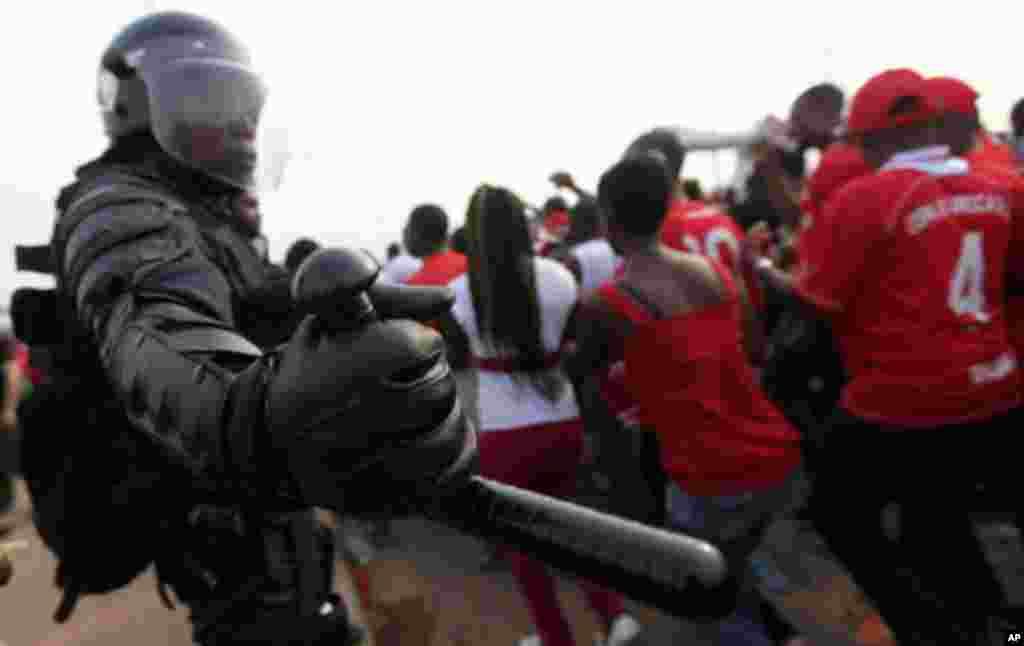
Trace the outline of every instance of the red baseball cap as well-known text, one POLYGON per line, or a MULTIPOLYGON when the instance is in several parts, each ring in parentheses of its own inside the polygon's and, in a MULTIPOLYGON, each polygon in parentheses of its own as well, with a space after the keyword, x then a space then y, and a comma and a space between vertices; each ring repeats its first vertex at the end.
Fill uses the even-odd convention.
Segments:
POLYGON ((951 77, 935 77, 925 80, 929 92, 943 113, 956 113, 971 116, 977 116, 976 100, 980 95, 970 86, 961 80, 951 77))
POLYGON ((813 213, 820 209, 832 194, 853 179, 873 172, 872 168, 865 160, 859 148, 846 143, 837 143, 828 147, 823 153, 818 165, 807 182, 807 192, 801 206, 806 211, 813 213))
POLYGON ((939 114, 936 102, 926 83, 926 79, 914 70, 903 68, 885 71, 869 79, 854 95, 846 127, 847 135, 860 135, 871 132, 890 129, 931 120, 939 114), (907 99, 914 99, 905 104, 901 103, 907 99))

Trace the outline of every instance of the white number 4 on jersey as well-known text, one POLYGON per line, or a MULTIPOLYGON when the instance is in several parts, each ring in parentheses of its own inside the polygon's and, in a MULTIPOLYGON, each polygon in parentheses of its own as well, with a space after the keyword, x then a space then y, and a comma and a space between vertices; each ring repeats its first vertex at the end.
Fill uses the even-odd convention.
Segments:
POLYGON ((959 316, 970 316, 982 323, 988 322, 990 318, 986 311, 984 287, 985 264, 983 250, 983 234, 979 232, 970 232, 964 235, 958 260, 951 279, 948 298, 948 303, 953 312, 959 316))

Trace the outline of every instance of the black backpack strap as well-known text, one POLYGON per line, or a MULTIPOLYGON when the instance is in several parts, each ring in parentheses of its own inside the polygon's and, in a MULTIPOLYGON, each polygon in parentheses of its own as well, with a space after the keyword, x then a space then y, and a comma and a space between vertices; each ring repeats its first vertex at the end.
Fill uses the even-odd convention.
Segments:
POLYGON ((662 309, 638 289, 628 283, 620 282, 616 285, 635 301, 643 307, 656 319, 662 319, 666 318, 662 309))

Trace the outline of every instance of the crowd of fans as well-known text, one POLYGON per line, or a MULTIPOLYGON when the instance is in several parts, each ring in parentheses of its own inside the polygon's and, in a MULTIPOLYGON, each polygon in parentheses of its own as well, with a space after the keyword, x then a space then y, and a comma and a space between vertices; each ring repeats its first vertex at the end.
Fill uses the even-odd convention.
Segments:
MULTIPOLYGON (((975 91, 956 78, 926 78, 903 68, 872 77, 849 102, 834 85, 816 85, 797 98, 788 123, 793 149, 757 143, 753 171, 742 186, 708 191, 685 175, 686 148, 672 129, 652 129, 628 144, 591 191, 563 170, 549 176, 557 194, 535 211, 508 187, 484 185, 473 191, 461 227, 439 206, 425 202, 411 210, 401 238, 387 249, 379 280, 412 285, 448 285, 456 295, 453 310, 437 321, 455 367, 472 376, 482 475, 554 496, 574 498, 580 469, 597 464, 610 511, 633 519, 708 538, 721 547, 734 571, 745 572, 735 613, 701 628, 709 643, 729 645, 811 644, 777 613, 757 585, 755 553, 771 523, 786 514, 806 516, 876 607, 900 644, 989 644, 994 618, 1008 604, 969 526, 981 490, 1020 525, 1009 442, 1020 419, 1021 386, 1017 356, 1024 340, 1024 205, 1024 100, 1013 109, 1010 141, 1001 141, 979 123, 975 91), (812 148, 822 152, 813 170, 804 161, 812 148), (894 508, 899 522, 882 522, 894 508)), ((520 646, 565 646, 574 642, 547 569, 528 555, 498 547, 496 556, 512 570, 537 629, 520 646)), ((606 645, 626 645, 644 629, 616 592, 584 583, 585 597, 604 625, 606 645)), ((30 394, 31 371, 16 341, 4 343, 2 435, 15 433, 14 403, 30 394)), ((320 245, 306 237, 289 248, 284 265, 293 273, 320 245)), ((11 479, 0 480, 0 514, 11 504, 11 479)))
MULTIPOLYGON (((869 80, 848 105, 834 85, 815 86, 796 100, 789 124, 793 148, 756 145, 754 168, 743 186, 705 194, 698 181, 682 177, 686 149, 670 129, 655 129, 633 141, 590 193, 564 171, 550 176, 554 186, 577 197, 574 205, 555 195, 536 214, 505 188, 483 187, 473 194, 465 227, 445 246, 441 214, 430 228, 417 223, 421 207, 409 219, 403 252, 396 248, 383 271, 398 282, 423 263, 413 282, 452 286, 458 297, 452 320, 443 326, 453 354, 476 372, 485 473, 545 492, 572 496, 567 474, 582 460, 603 463, 616 513, 714 539, 737 569, 746 569, 767 525, 783 513, 808 517, 877 608, 900 643, 986 643, 1005 600, 969 529, 982 490, 1009 515, 1017 514, 1012 484, 989 474, 1013 472, 997 467, 1021 400, 1016 351, 1020 346, 1018 222, 1024 101, 1013 109, 1011 137, 1001 139, 982 128, 976 105, 977 93, 962 81, 896 69, 869 80), (895 508, 899 511, 898 536, 880 519, 895 508), (408 244, 420 227, 434 237, 431 245, 408 244), (909 466, 924 451, 937 463, 918 470, 909 466), (805 161, 811 148, 822 153, 810 173, 805 161), (871 483, 860 472, 868 463, 878 465, 871 483), (490 446, 500 447, 501 460, 492 460, 490 446), (454 259, 464 246, 468 264, 454 259)), ((752 578, 733 617, 706 627, 710 641, 721 644, 797 643, 801 638, 763 601, 752 578)), ((520 562, 515 568, 543 644, 571 643, 547 582, 520 562)), ((614 614, 597 591, 587 594, 615 638, 614 614)), ((639 628, 629 616, 619 618, 630 635, 639 628)))

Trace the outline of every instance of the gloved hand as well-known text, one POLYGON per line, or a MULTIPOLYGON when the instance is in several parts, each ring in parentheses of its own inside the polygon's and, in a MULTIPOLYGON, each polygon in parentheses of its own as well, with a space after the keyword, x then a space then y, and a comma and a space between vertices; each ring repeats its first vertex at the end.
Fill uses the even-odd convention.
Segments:
POLYGON ((368 292, 380 268, 364 253, 338 249, 320 251, 308 260, 292 285, 296 304, 310 312, 289 343, 278 352, 267 392, 267 425, 274 451, 286 458, 289 471, 305 502, 351 515, 406 513, 472 474, 476 464, 476 436, 459 402, 455 380, 446 360, 444 342, 436 331, 409 319, 380 320, 368 292))

